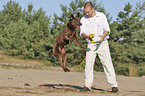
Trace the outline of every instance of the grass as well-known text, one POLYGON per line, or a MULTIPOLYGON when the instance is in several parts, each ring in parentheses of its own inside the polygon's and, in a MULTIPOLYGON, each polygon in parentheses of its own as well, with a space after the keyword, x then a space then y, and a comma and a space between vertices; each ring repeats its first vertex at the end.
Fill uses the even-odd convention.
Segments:
POLYGON ((138 76, 138 70, 137 65, 134 64, 130 64, 129 67, 129 76, 138 76))
POLYGON ((25 64, 34 65, 32 64, 38 65, 42 65, 43 63, 43 61, 42 60, 38 60, 24 59, 20 59, 16 57, 7 56, 3 55, 1 55, 0 58, 0 63, 4 63, 17 64, 25 64))
POLYGON ((31 69, 40 69, 42 68, 32 67, 25 67, 21 66, 9 65, 1 65, 3 69, 9 69, 13 68, 18 69, 26 69, 24 70, 31 69))
MULTIPOLYGON (((59 66, 54 66, 53 64, 46 60, 39 60, 25 59, 20 59, 17 57, 8 56, 4 55, 0 55, 0 67, 4 69, 12 69, 10 68, 19 69, 25 69, 23 70, 32 69, 37 69, 41 70, 45 69, 43 70, 59 71, 63 71, 61 67, 59 66)), ((80 72, 80 69, 78 68, 70 68, 71 72, 77 71, 80 72)))
POLYGON ((20 59, 16 57, 7 56, 3 55, 0 55, 0 66, 2 66, 2 68, 8 69, 12 68, 23 69, 30 69, 28 68, 40 69, 45 65, 43 61, 41 60, 36 60, 24 59, 20 59))
POLYGON ((17 57, 15 57, 3 55, 0 54, 0 68, 9 69, 13 68, 16 69, 25 69, 23 70, 32 69, 46 70, 57 71, 62 71, 61 67, 59 66, 53 66, 53 64, 46 60, 39 60, 25 59, 20 59, 17 57))

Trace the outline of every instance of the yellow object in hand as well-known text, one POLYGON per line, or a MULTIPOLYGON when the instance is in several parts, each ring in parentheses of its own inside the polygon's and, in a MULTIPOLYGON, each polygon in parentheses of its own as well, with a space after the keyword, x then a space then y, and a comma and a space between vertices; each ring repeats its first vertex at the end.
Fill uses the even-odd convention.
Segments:
POLYGON ((96 42, 91 38, 93 38, 96 36, 94 34, 90 34, 89 37, 91 42, 94 43, 96 42))

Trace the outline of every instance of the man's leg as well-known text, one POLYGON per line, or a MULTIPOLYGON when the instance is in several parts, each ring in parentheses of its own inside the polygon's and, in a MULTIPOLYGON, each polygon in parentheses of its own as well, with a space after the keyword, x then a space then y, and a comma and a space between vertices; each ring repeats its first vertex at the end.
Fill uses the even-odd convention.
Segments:
POLYGON ((108 42, 107 40, 106 40, 102 42, 98 50, 97 51, 99 57, 103 66, 104 70, 106 74, 107 79, 110 84, 112 87, 113 88, 114 87, 118 87, 118 85, 116 79, 115 71, 113 66, 111 58, 110 53, 108 42))
POLYGON ((96 46, 93 46, 96 44, 88 44, 86 55, 86 59, 85 72, 85 79, 84 77, 85 81, 85 86, 89 88, 90 90, 91 88, 91 86, 93 82, 93 76, 94 64, 96 56, 95 50, 96 48, 96 46))

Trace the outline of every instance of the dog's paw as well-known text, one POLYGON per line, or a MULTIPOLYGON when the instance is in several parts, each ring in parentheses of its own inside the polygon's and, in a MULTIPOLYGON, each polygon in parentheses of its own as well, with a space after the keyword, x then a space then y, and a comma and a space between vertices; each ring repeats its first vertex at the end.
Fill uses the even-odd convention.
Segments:
POLYGON ((84 48, 82 49, 86 51, 86 48, 84 48))
POLYGON ((86 51, 86 50, 87 49, 82 47, 82 49, 86 51))
POLYGON ((70 72, 70 70, 66 65, 65 68, 65 72, 70 72))

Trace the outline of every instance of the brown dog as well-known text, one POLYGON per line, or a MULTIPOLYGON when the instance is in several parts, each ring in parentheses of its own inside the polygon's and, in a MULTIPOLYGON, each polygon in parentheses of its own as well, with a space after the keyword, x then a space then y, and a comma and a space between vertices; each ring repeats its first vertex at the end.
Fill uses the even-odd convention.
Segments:
POLYGON ((64 29, 59 35, 56 39, 54 45, 53 44, 53 49, 52 49, 49 51, 48 52, 50 55, 53 51, 53 53, 57 58, 60 62, 60 64, 63 70, 66 72, 70 71, 68 67, 66 65, 67 56, 65 51, 64 46, 72 43, 73 40, 78 46, 84 50, 85 50, 85 47, 84 49, 78 41, 77 38, 76 28, 79 28, 81 25, 79 18, 79 11, 75 17, 73 16, 75 15, 71 14, 70 20, 69 20, 67 25, 64 29), (62 60, 64 60, 64 64, 62 64, 62 60))

